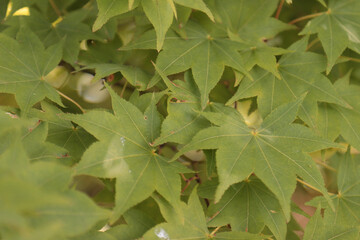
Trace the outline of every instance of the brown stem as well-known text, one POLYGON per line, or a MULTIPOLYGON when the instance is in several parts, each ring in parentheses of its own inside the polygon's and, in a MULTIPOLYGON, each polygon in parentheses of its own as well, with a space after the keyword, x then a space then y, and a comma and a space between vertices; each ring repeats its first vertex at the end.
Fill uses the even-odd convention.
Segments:
POLYGON ((191 182, 191 181, 199 179, 200 178, 196 175, 188 179, 181 173, 182 174, 180 174, 182 178, 186 183, 186 184, 182 190, 181 191, 182 194, 189 186, 191 182))
POLYGON ((57 90, 56 90, 59 95, 71 102, 79 108, 82 112, 83 113, 87 112, 79 105, 81 104, 79 104, 74 100, 63 93, 57 90))
POLYGON ((184 175, 185 174, 181 173, 180 174, 182 178, 185 182, 188 180, 184 175))
POLYGON ((61 17, 62 15, 60 10, 55 3, 54 0, 49 0, 49 2, 52 7, 58 16, 61 17))
POLYGON ((304 16, 300 17, 289 22, 288 24, 292 24, 291 25, 301 21, 313 18, 319 16, 323 15, 326 12, 319 12, 321 13, 317 13, 304 16))
POLYGON ((182 194, 189 186, 190 184, 190 181, 187 181, 186 185, 184 187, 181 191, 182 194))
POLYGON ((283 5, 285 1, 286 0, 281 0, 277 9, 275 16, 276 19, 278 19, 282 9, 283 5))

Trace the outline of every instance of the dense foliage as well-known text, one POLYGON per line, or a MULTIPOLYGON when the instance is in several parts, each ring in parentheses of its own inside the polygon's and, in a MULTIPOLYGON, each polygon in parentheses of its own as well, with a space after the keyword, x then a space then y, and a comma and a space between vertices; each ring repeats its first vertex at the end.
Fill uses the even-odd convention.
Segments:
POLYGON ((100 239, 105 240, 164 239, 360 239, 360 104, 360 0, 164 0, 0 0, 0 240, 100 239))

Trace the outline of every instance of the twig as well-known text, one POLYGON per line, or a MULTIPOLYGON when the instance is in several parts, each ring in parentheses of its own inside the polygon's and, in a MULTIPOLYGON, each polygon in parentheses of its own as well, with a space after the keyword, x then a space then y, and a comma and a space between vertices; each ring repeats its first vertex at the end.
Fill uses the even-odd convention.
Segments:
POLYGON ((291 25, 304 20, 313 18, 319 16, 323 15, 323 14, 327 12, 319 12, 321 13, 317 13, 304 16, 300 17, 289 22, 288 24, 292 24, 291 25))
POLYGON ((283 5, 285 1, 286 0, 281 0, 281 2, 280 2, 275 15, 275 18, 278 19, 282 9, 283 5))
POLYGON ((191 181, 199 179, 198 175, 197 177, 196 175, 188 179, 181 173, 182 180, 183 179, 186 183, 186 184, 182 190, 181 191, 182 194, 189 186, 191 182, 191 181))
POLYGON ((83 113, 87 112, 79 105, 81 104, 79 104, 74 100, 63 93, 57 90, 56 90, 59 95, 71 102, 79 108, 82 112, 83 113))
POLYGON ((61 17, 62 15, 60 10, 55 3, 54 0, 49 0, 49 2, 52 7, 58 16, 61 17))
POLYGON ((184 175, 185 174, 181 173, 180 174, 182 178, 185 182, 188 180, 184 175))

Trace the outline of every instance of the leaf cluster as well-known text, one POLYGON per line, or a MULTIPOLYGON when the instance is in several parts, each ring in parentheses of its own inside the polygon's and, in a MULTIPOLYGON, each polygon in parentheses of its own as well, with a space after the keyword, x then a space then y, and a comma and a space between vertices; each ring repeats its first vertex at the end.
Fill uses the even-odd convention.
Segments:
POLYGON ((56 239, 63 240, 88 239, 122 240, 143 239, 254 239, 344 239, 355 240, 360 238, 360 1, 356 0, 293 0, 69 0, 0 0, 0 240, 56 239))

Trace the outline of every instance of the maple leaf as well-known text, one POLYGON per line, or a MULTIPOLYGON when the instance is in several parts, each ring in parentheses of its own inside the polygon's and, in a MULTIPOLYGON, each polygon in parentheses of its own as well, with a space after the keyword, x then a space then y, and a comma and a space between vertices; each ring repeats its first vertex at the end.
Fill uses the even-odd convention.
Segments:
MULTIPOLYGON (((201 106, 203 109, 207 106, 209 92, 213 89, 220 79, 224 70, 225 65, 232 67, 245 75, 249 75, 246 70, 241 56, 237 51, 243 47, 241 43, 230 40, 224 37, 223 33, 216 33, 215 31, 213 36, 202 27, 194 22, 189 21, 184 29, 187 33, 187 39, 183 39, 179 37, 174 38, 170 38, 166 40, 162 51, 158 55, 156 62, 157 67, 167 75, 178 73, 191 68, 194 79, 199 89, 201 96, 201 106)), ((155 85, 160 79, 159 75, 155 75, 151 80, 147 87, 155 85)))
POLYGON ((341 134, 351 145, 357 149, 360 149, 360 129, 358 123, 360 108, 360 100, 358 92, 360 91, 360 87, 354 84, 350 84, 350 80, 351 70, 348 73, 334 83, 334 87, 335 87, 338 93, 346 102, 350 107, 346 108, 337 105, 331 104, 324 104, 320 106, 316 117, 317 125, 321 128, 320 131, 323 136, 331 140, 333 140, 341 134))
MULTIPOLYGON (((91 28, 87 24, 83 23, 89 12, 82 10, 74 11, 67 15, 59 18, 53 22, 52 22, 34 8, 30 8, 31 13, 30 16, 20 17, 23 21, 42 41, 45 47, 51 46, 62 40, 65 47, 62 50, 62 59, 67 62, 73 65, 76 63, 80 49, 80 41, 89 39, 100 40, 100 37, 91 32, 91 28)), ((6 31, 13 31, 21 27, 20 21, 10 20, 8 24, 11 27, 6 31)))
POLYGON ((44 77, 53 69, 57 66, 61 58, 62 43, 61 42, 45 49, 37 36, 27 28, 20 28, 20 31, 17 36, 16 40, 0 33, 0 92, 13 93, 19 106, 20 106, 23 115, 26 116, 33 105, 46 97, 62 106, 60 97, 56 91, 51 85, 44 81, 44 77))
POLYGON ((285 239, 286 233, 286 219, 279 203, 274 194, 269 191, 264 184, 255 177, 251 177, 243 182, 231 186, 225 193, 222 199, 217 204, 209 206, 208 214, 210 218, 208 221, 208 226, 220 226, 230 224, 233 231, 247 231, 253 233, 257 233, 261 232, 265 225, 269 228, 277 239, 285 239))
POLYGON ((325 221, 334 225, 359 226, 360 224, 360 211, 359 207, 360 201, 359 197, 360 189, 360 182, 358 178, 360 172, 359 165, 359 159, 355 158, 350 155, 350 147, 348 150, 340 160, 337 177, 338 194, 331 196, 332 201, 336 211, 332 211, 329 207, 328 203, 325 200, 324 202, 322 197, 317 197, 308 203, 316 207, 320 202, 322 207, 326 209, 324 219, 325 217, 325 221))
MULTIPOLYGON (((6 218, 0 218, 0 225, 2 237, 9 239, 32 239, 32 237, 44 239, 65 238, 80 234, 86 232, 96 223, 109 217, 110 211, 98 207, 87 197, 82 193, 67 188, 70 183, 73 175, 73 169, 54 162, 42 161, 33 161, 29 153, 29 147, 39 146, 34 151, 42 150, 43 141, 42 137, 37 134, 33 135, 33 132, 23 136, 22 129, 10 128, 7 126, 0 126, 0 128, 6 128, 10 130, 11 134, 2 131, 1 139, 6 142, 6 149, 0 149, 0 192, 1 196, 0 203, 0 212, 6 215, 6 218), (30 139, 26 138, 30 138, 33 145, 29 145, 30 139)), ((29 121, 22 122, 21 119, 10 119, 8 115, 10 121, 14 122, 22 127, 28 126, 29 121)), ((50 150, 49 146, 44 147, 50 150)))
POLYGON ((230 39, 243 43, 244 45, 240 52, 246 64, 246 69, 250 69, 256 64, 272 73, 277 77, 280 78, 277 68, 276 60, 276 56, 288 52, 284 49, 269 46, 266 42, 269 39, 274 38, 279 32, 286 30, 294 29, 294 26, 284 23, 277 19, 271 17, 277 7, 278 1, 274 0, 258 0, 250 2, 239 0, 234 0, 225 2, 213 1, 209 2, 212 12, 216 13, 217 20, 228 33, 230 39))
POLYGON ((338 119, 340 128, 341 135, 352 145, 356 148, 360 150, 360 130, 358 122, 360 115, 360 107, 359 100, 360 100, 358 92, 360 91, 360 87, 356 85, 350 84, 350 72, 342 78, 337 80, 334 85, 337 90, 339 94, 352 108, 346 108, 339 106, 332 106, 337 111, 336 118, 338 119))
POLYGON ((317 101, 333 103, 349 108, 349 104, 343 100, 329 80, 321 74, 325 67, 325 60, 323 56, 305 51, 308 39, 304 38, 288 48, 294 52, 283 55, 280 59, 278 69, 281 79, 277 79, 274 75, 269 72, 256 67, 251 72, 253 80, 246 78, 242 81, 235 94, 228 102, 228 105, 236 100, 257 96, 258 108, 262 116, 265 116, 277 107, 292 100, 296 99, 306 92, 309 92, 300 106, 299 116, 304 122, 316 130, 320 127, 316 125, 315 117, 317 113, 317 101))
POLYGON ((126 66, 121 64, 107 63, 100 63, 96 64, 91 64, 87 65, 84 69, 90 69, 94 68, 96 72, 96 73, 92 81, 95 82, 105 77, 118 72, 122 72, 121 73, 131 85, 135 86, 139 91, 142 91, 146 89, 147 84, 150 80, 150 76, 144 71, 142 69, 130 66, 126 66))
POLYGON ((117 239, 120 240, 124 240, 141 238, 145 232, 149 231, 148 230, 156 225, 155 221, 151 218, 153 216, 149 216, 142 211, 135 208, 131 208, 133 209, 128 210, 123 216, 127 224, 122 224, 115 226, 111 228, 107 231, 106 232, 112 235, 117 239))
POLYGON ((58 116, 62 113, 62 111, 49 103, 43 101, 41 104, 42 112, 34 109, 31 113, 31 117, 36 117, 44 121, 48 124, 46 137, 46 141, 55 144, 60 147, 64 148, 68 150, 67 157, 71 157, 72 161, 77 162, 81 157, 83 153, 96 139, 79 126, 75 126, 69 121, 63 119, 58 116))
MULTIPOLYGON (((177 15, 175 3, 184 6, 202 11, 208 15, 210 19, 214 19, 212 14, 205 4, 202 0, 145 0, 141 2, 144 12, 149 20, 155 28, 157 38, 156 43, 156 48, 159 52, 161 49, 167 32, 173 21, 173 17, 177 15)), ((140 1, 130 0, 97 0, 98 5, 99 9, 99 14, 97 19, 94 24, 93 29, 95 31, 101 28, 103 24, 107 22, 111 17, 127 12, 137 7, 140 3, 140 1)))
POLYGON ((359 227, 349 225, 341 224, 335 225, 330 222, 332 221, 327 221, 323 219, 320 212, 321 210, 321 205, 319 205, 314 215, 313 215, 308 223, 304 233, 304 240, 315 240, 338 239, 351 240, 355 240, 359 239, 360 229, 359 227))
POLYGON ((360 2, 356 0, 346 0, 342 1, 330 0, 328 4, 328 10, 319 16, 309 21, 300 34, 312 34, 317 33, 327 56, 328 61, 326 70, 327 74, 329 73, 339 57, 347 47, 360 54, 360 28, 358 24, 360 20, 360 14, 358 10, 360 7, 360 2))
POLYGON ((185 73, 184 81, 178 80, 171 82, 163 72, 155 66, 155 67, 171 92, 167 108, 168 114, 161 127, 161 134, 154 142, 154 146, 167 142, 174 142, 183 144, 189 142, 198 130, 209 126, 209 121, 201 115, 200 93, 189 71, 185 73))
POLYGON ((317 197, 308 203, 310 205, 319 207, 317 211, 311 219, 305 231, 304 239, 314 239, 315 235, 317 239, 329 239, 337 237, 341 237, 341 239, 358 239, 360 232, 360 214, 359 207, 360 201, 359 197, 360 191, 360 182, 358 178, 360 173, 359 162, 359 158, 355 158, 350 155, 350 146, 347 152, 342 156, 339 164, 337 180, 338 190, 338 194, 331 196, 333 202, 335 207, 335 211, 332 211, 329 207, 328 203, 321 197, 317 197), (321 208, 325 208, 324 218, 321 217, 320 212, 321 208))
POLYGON ((267 236, 237 231, 225 232, 221 232, 214 234, 210 233, 207 226, 204 213, 195 188, 190 195, 187 206, 183 201, 181 205, 184 218, 184 222, 181 222, 178 217, 171 214, 171 206, 164 200, 158 197, 156 198, 161 210, 167 221, 167 223, 158 224, 144 235, 144 239, 197 239, 201 240, 214 239, 222 240, 229 239, 235 239, 242 240, 240 239, 257 240, 263 239, 267 236))
POLYGON ((339 145, 315 136, 312 131, 304 126, 297 124, 291 124, 295 118, 299 107, 303 99, 299 99, 279 107, 272 111, 264 120, 260 127, 256 128, 247 126, 244 122, 239 112, 232 108, 224 107, 219 104, 218 113, 203 113, 208 119, 220 127, 211 127, 201 131, 173 157, 173 160, 192 149, 218 149, 216 155, 216 162, 220 183, 216 192, 215 201, 219 201, 224 192, 230 185, 242 181, 252 173, 255 173, 275 195, 279 201, 288 220, 290 213, 290 198, 296 186, 296 175, 300 175, 303 179, 323 193, 326 198, 330 201, 322 177, 315 164, 309 156, 304 153, 311 152, 330 147, 339 147, 339 145))
POLYGON ((63 148, 52 143, 46 141, 47 136, 48 132, 48 122, 38 120, 28 128, 24 128, 22 131, 22 141, 26 150, 27 154, 29 157, 30 161, 37 161, 56 162, 58 161, 63 162, 69 159, 68 152, 67 150, 63 148))
POLYGON ((178 162, 170 162, 165 158, 155 153, 155 149, 150 144, 160 133, 161 118, 156 108, 154 99, 151 104, 145 111, 145 115, 138 109, 130 103, 116 95, 116 93, 108 87, 112 100, 114 115, 105 111, 90 111, 82 115, 64 115, 65 118, 74 122, 83 127, 100 141, 90 146, 83 156, 79 164, 76 168, 77 174, 85 174, 107 178, 117 178, 114 213, 111 220, 113 222, 128 209, 149 197, 155 190, 161 194, 170 202, 175 206, 179 206, 180 202, 180 179, 177 173, 186 172, 192 172, 178 162))

